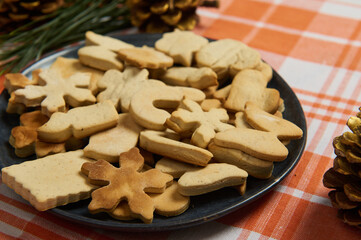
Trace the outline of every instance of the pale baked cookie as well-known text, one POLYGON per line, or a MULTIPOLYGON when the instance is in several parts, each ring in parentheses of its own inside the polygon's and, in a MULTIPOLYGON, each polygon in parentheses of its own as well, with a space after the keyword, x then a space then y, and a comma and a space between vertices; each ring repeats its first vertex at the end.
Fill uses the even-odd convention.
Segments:
POLYGON ((198 103, 200 103, 205 100, 206 96, 204 92, 198 89, 190 87, 174 86, 173 86, 174 88, 179 89, 183 92, 184 98, 187 99, 194 101, 198 103))
POLYGON ((155 166, 156 169, 158 169, 163 172, 169 174, 173 176, 173 178, 179 178, 186 172, 193 171, 199 169, 197 166, 182 162, 168 158, 164 157, 157 161, 157 162, 155 166))
POLYGON ((247 46, 248 47, 241 47, 236 54, 237 58, 237 60, 230 66, 230 70, 235 72, 244 70, 245 69, 251 69, 257 67, 260 63, 261 62, 260 53, 254 49, 247 46))
POLYGON ((179 192, 183 195, 188 196, 192 196, 199 195, 218 190, 222 188, 227 187, 239 185, 243 183, 248 176, 247 172, 233 165, 224 163, 212 163, 201 169, 189 172, 182 175, 178 181, 179 188, 179 192))
POLYGON ((98 81, 98 86, 101 91, 97 97, 97 102, 102 102, 107 100, 111 100, 114 104, 118 111, 127 112, 129 111, 130 101, 134 94, 141 89, 156 86, 161 86, 166 85, 162 82, 157 80, 152 80, 148 79, 149 72, 145 69, 140 69, 135 67, 127 66, 123 72, 113 69, 106 72, 103 78, 98 81))
POLYGON ((152 169, 145 172, 138 172, 143 168, 144 160, 137 148, 133 148, 119 155, 119 168, 115 167, 105 160, 99 160, 93 163, 86 163, 82 165, 81 170, 88 178, 90 182, 101 187, 91 193, 92 200, 88 206, 90 213, 96 213, 104 211, 111 211, 115 209, 121 201, 126 200, 133 215, 141 219, 146 223, 151 223, 153 219, 154 203, 150 197, 145 193, 163 193, 167 185, 171 184, 173 180, 172 176, 161 172, 156 169, 152 169))
POLYGON ((206 67, 201 68, 187 67, 173 67, 166 70, 159 78, 159 79, 169 85, 180 86, 186 86, 195 88, 200 89, 204 89, 209 87, 218 85, 217 76, 215 72, 211 69, 206 67))
POLYGON ((204 112, 199 104, 195 102, 188 99, 184 99, 178 109, 172 113, 170 117, 165 122, 167 127, 181 134, 188 133, 192 133, 191 139, 191 143, 202 148, 206 148, 209 143, 213 138, 217 132, 225 131, 225 130, 234 128, 235 127, 226 123, 229 118, 226 110, 221 108, 213 108, 208 112, 204 112))
POLYGON ((81 174, 80 169, 83 164, 92 161, 83 156, 83 150, 73 151, 74 152, 60 153, 31 161, 27 161, 20 164, 16 164, 2 169, 2 182, 11 188, 20 195, 38 210, 43 211, 59 206, 84 199, 89 198, 92 191, 97 187, 87 182, 86 177, 81 174))
POLYGON ((85 66, 78 60, 80 59, 70 58, 58 57, 55 61, 50 67, 50 69, 54 69, 60 72, 61 76, 66 79, 77 73, 91 73, 91 77, 90 82, 88 88, 93 92, 91 93, 96 94, 98 91, 97 82, 103 77, 104 73, 103 71, 93 68, 85 66))
POLYGON ((140 125, 148 129, 159 130, 164 130, 165 128, 164 124, 166 120, 171 115, 165 110, 160 108, 173 109, 177 108, 184 95, 182 90, 174 87, 166 86, 161 87, 156 87, 144 88, 140 90, 132 97, 129 111, 134 120, 140 125))
POLYGON ((257 158, 250 155, 240 150, 234 149, 233 148, 217 146, 215 143, 209 143, 208 150, 213 153, 214 158, 217 162, 226 163, 234 165, 244 170, 251 176, 256 178, 265 179, 270 178, 274 169, 274 165, 272 161, 268 161, 257 158))
POLYGON ((86 46, 79 49, 78 52, 79 61, 83 64, 85 65, 99 70, 106 71, 110 69, 114 69, 123 70, 124 66, 122 62, 117 58, 117 54, 110 50, 101 46, 86 46))
POLYGON ((49 116, 56 112, 64 112, 66 109, 66 103, 73 107, 83 106, 93 104, 96 100, 92 93, 87 87, 89 86, 91 74, 89 73, 78 73, 73 75, 67 79, 63 78, 58 71, 47 69, 40 72, 39 85, 41 86, 28 85, 23 89, 19 89, 15 91, 15 102, 22 103, 29 107, 41 106, 42 113, 49 116))
POLYGON ((116 127, 97 133, 89 137, 89 143, 84 149, 84 156, 97 160, 102 159, 113 163, 118 161, 119 156, 122 152, 126 152, 137 145, 138 141, 139 135, 143 128, 134 122, 129 113, 123 113, 119 115, 118 123, 116 127))
POLYGON ((263 75, 266 81, 268 82, 272 79, 273 75, 273 71, 271 66, 268 64, 262 61, 253 69, 260 71, 263 75))
POLYGON ((262 75, 259 71, 250 69, 246 69, 238 73, 234 78, 232 82, 229 94, 224 104, 224 107, 229 110, 234 112, 243 111, 247 102, 253 102, 262 109, 267 112, 271 113, 275 113, 279 107, 280 101, 280 94, 277 89, 270 88, 266 88, 267 83, 262 75))
POLYGON ((127 48, 121 49, 117 51, 118 55, 119 58, 129 65, 134 66, 141 68, 145 68, 154 69, 169 67, 173 65, 173 59, 165 54, 154 49, 146 46, 144 46, 140 48, 137 47, 133 48, 127 48))
POLYGON ((161 39, 157 40, 155 44, 155 48, 160 51, 165 53, 173 58, 174 62, 188 67, 192 65, 194 55, 200 48, 204 46, 208 43, 207 39, 201 36, 197 35, 190 31, 181 31, 175 28, 175 32, 164 33, 161 39))
POLYGON ((222 39, 210 43, 204 46, 197 52, 196 57, 196 62, 199 67, 210 67, 216 72, 218 76, 218 80, 226 79, 229 75, 229 70, 231 67, 240 71, 241 70, 251 68, 255 68, 259 64, 261 60, 259 52, 249 47, 243 43, 239 41, 231 39, 222 39))
POLYGON ((271 132, 275 133, 280 140, 286 140, 298 139, 302 137, 303 131, 298 126, 291 122, 285 119, 275 116, 264 111, 255 105, 251 103, 247 103, 245 113, 246 120, 253 128, 264 131, 271 132))
POLYGON ((135 46, 133 45, 125 42, 118 39, 107 36, 102 36, 104 35, 97 34, 91 31, 87 31, 85 34, 85 44, 88 46, 92 45, 101 46, 105 48, 115 52, 120 49, 123 48, 132 48, 135 46))
POLYGON ((288 150, 278 139, 276 134, 253 129, 235 128, 220 132, 217 133, 214 138, 214 143, 219 146, 224 147, 237 149, 257 158, 270 161, 281 161, 285 160, 288 154, 288 150))
POLYGON ((67 113, 58 112, 53 114, 48 122, 38 128, 38 138, 43 141, 56 143, 63 142, 73 136, 77 138, 83 138, 112 127, 116 126, 118 121, 118 114, 110 100, 102 103, 98 103, 93 105, 70 109, 67 113))
POLYGON ((205 149, 197 147, 193 145, 185 143, 179 141, 181 136, 173 132, 165 131, 164 132, 160 131, 147 130, 141 132, 140 137, 139 145, 143 148, 153 153, 180 161, 200 166, 206 166, 213 156, 212 153, 205 149))
POLYGON ((209 98, 213 98, 213 95, 216 91, 218 87, 218 85, 214 85, 216 86, 213 86, 206 88, 202 90, 205 94, 207 99, 209 98))
POLYGON ((220 89, 217 89, 212 96, 216 99, 221 100, 219 101, 225 102, 225 101, 229 95, 230 92, 232 87, 231 85, 232 84, 228 85, 220 89))
POLYGON ((203 111, 207 112, 211 110, 213 108, 221 108, 222 106, 222 102, 217 99, 206 99, 200 103, 202 104, 200 105, 203 111))
POLYGON ((248 123, 246 118, 244 112, 237 112, 235 115, 235 119, 234 124, 236 127, 237 128, 242 128, 253 129, 253 127, 248 124, 250 123, 248 123))

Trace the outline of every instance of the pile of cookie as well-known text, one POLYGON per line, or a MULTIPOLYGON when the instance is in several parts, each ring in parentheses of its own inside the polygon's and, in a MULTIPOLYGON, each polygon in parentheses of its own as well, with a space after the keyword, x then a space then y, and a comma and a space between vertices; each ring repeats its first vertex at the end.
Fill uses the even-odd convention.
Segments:
POLYGON ((113 217, 121 220, 140 219, 146 223, 152 223, 154 212, 167 217, 183 213, 189 207, 192 196, 208 193, 226 187, 235 187, 242 195, 246 190, 247 176, 263 179, 271 177, 275 162, 286 160, 288 153, 286 145, 290 140, 301 138, 303 134, 302 130, 294 124, 282 118, 284 106, 278 90, 266 87, 272 76, 272 68, 261 60, 259 52, 236 40, 226 39, 210 42, 205 38, 188 31, 176 31, 164 34, 155 44, 154 48, 148 46, 138 47, 116 39, 90 32, 86 32, 86 45, 78 50, 78 59, 58 57, 48 69, 33 70, 31 80, 19 73, 6 75, 5 86, 10 95, 7 112, 20 114, 21 125, 12 129, 9 141, 18 157, 25 157, 36 154, 38 159, 2 168, 2 181, 41 211, 92 197, 88 208, 91 213, 106 212, 113 217), (221 88, 227 80, 232 83, 221 88))

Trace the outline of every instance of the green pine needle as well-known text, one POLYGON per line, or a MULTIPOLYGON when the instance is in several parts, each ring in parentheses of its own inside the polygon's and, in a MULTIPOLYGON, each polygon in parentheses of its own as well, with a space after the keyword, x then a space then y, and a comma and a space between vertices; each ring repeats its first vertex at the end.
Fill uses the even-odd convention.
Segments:
POLYGON ((18 72, 25 67, 32 61, 38 60, 44 53, 59 48, 76 41, 83 40, 86 31, 90 30, 100 34, 104 34, 130 26, 129 11, 125 3, 126 0, 81 0, 73 1, 72 5, 66 8, 61 8, 53 13, 31 22, 7 34, 0 36, 0 62, 5 61, 5 64, 1 65, 0 75, 6 72, 18 72))

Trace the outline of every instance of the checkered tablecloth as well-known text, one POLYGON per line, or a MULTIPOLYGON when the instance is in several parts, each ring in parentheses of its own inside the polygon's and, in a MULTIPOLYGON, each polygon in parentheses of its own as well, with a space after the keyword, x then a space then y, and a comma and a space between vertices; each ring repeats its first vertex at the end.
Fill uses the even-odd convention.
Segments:
MULTIPOLYGON (((258 1, 238 0, 221 0, 220 9, 199 8, 198 12, 200 16, 200 23, 194 31, 203 36, 216 39, 229 38, 240 40, 260 51, 262 56, 289 84, 301 102, 307 119, 308 137, 304 153, 298 165, 275 189, 260 199, 240 209, 217 220, 186 229, 148 234, 118 232, 92 228, 64 220, 46 212, 38 212, 4 184, 0 183, 0 239, 158 239, 338 239, 361 239, 361 230, 345 225, 337 216, 337 210, 332 207, 327 195, 329 191, 322 184, 323 173, 333 165, 333 154, 332 139, 347 130, 346 120, 357 112, 361 102, 361 0, 262 0, 258 1)), ((0 93, 3 89, 3 77, 0 83, 0 93)))

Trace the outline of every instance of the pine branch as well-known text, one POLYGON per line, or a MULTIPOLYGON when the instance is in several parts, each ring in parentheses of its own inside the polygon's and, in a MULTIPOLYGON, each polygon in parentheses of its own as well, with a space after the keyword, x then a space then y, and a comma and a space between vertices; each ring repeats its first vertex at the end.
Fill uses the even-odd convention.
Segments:
POLYGON ((51 14, 31 22, 7 34, 0 36, 0 62, 5 61, 1 68, 0 75, 5 72, 18 72, 32 61, 37 60, 45 53, 51 50, 62 47, 70 43, 84 39, 85 32, 89 30, 102 34, 124 28, 130 26, 129 15, 129 11, 125 4, 125 0, 78 0, 66 8, 61 8, 51 14))

